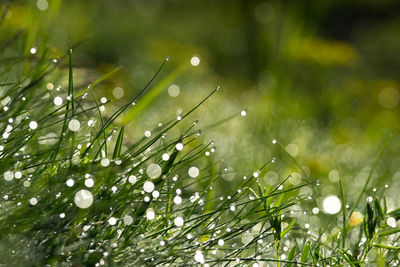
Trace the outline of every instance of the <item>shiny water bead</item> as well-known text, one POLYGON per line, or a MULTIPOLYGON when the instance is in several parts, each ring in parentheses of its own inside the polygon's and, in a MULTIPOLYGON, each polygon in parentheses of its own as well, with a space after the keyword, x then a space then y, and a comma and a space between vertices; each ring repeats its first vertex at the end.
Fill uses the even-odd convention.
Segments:
POLYGON ((68 124, 68 128, 72 131, 78 131, 80 128, 80 122, 78 121, 79 120, 74 119, 70 120, 68 124))
POLYGON ((13 180, 14 176, 14 173, 10 171, 6 171, 5 173, 4 171, 4 178, 6 181, 10 181, 13 180))
POLYGON ((100 163, 102 167, 103 166, 104 167, 108 167, 110 164, 110 160, 106 158, 103 158, 100 163))
POLYGON ((341 209, 341 203, 340 199, 336 196, 334 195, 333 195, 326 197, 323 201, 323 209, 325 213, 330 214, 334 214, 338 213, 341 209))
POLYGON ((151 193, 154 189, 155 187, 153 183, 149 181, 145 182, 143 186, 143 190, 148 193, 151 193))
POLYGON ((85 183, 85 186, 89 188, 93 187, 94 183, 94 180, 91 178, 87 178, 89 179, 86 179, 84 183, 85 183))
POLYGON ((170 157, 169 154, 165 153, 162 155, 162 160, 164 161, 168 161, 170 157))
POLYGON ((63 101, 63 100, 60 96, 56 96, 53 101, 53 103, 57 106, 58 106, 62 105, 63 101))
POLYGON ((203 264, 205 263, 205 260, 203 255, 201 251, 196 251, 194 258, 195 261, 200 263, 203 264))
POLYGON ((155 213, 154 209, 150 208, 146 210, 146 218, 149 220, 154 220, 155 218, 155 213))
POLYGON ((130 175, 128 179, 129 183, 134 184, 136 183, 137 179, 138 178, 134 175, 130 175))
POLYGON ((117 223, 117 219, 113 217, 110 217, 108 221, 109 224, 111 225, 115 225, 117 223))
POLYGON ((200 58, 197 56, 193 56, 190 61, 191 65, 194 66, 198 66, 200 63, 200 58))
POLYGON ((176 217, 174 220, 174 224, 178 227, 182 227, 184 223, 184 221, 182 217, 176 217))
POLYGON ((146 172, 149 177, 153 179, 155 179, 161 176, 162 171, 161 167, 157 164, 150 164, 147 168, 146 172))
POLYGON ((244 116, 243 117, 247 115, 247 112, 244 110, 242 110, 240 114, 242 115, 240 116, 244 116))
POLYGON ((129 215, 125 215, 123 219, 123 221, 125 225, 129 225, 133 223, 133 218, 129 215))
POLYGON ((35 198, 31 198, 29 201, 32 206, 35 206, 38 202, 37 198, 33 197, 35 198))
POLYGON ((82 189, 75 194, 74 201, 76 205, 77 206, 82 209, 83 209, 87 208, 91 206, 93 202, 93 196, 91 192, 87 190, 83 189, 82 189))
POLYGON ((183 149, 183 144, 181 143, 177 143, 176 145, 176 149, 179 151, 183 149))
POLYGON ((193 178, 197 177, 199 174, 199 169, 197 167, 193 166, 189 168, 188 171, 189 176, 193 178))
POLYGON ((182 203, 182 198, 179 196, 175 196, 173 200, 174 203, 178 205, 182 203))
POLYGON ((37 122, 35 121, 31 121, 29 124, 29 128, 33 130, 37 128, 38 126, 37 122))
POLYGON ((74 180, 73 179, 69 179, 66 181, 66 184, 68 187, 72 187, 74 184, 74 180))

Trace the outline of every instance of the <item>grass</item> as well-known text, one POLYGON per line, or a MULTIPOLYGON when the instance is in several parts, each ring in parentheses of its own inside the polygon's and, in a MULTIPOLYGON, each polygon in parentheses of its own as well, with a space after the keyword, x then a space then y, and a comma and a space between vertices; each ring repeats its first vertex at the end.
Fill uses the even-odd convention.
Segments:
MULTIPOLYGON (((119 67, 103 75, 88 86, 75 86, 73 50, 78 46, 70 46, 65 55, 54 60, 50 50, 38 49, 41 53, 28 53, 23 49, 27 36, 23 34, 3 41, 6 47, 1 56, 0 87, 1 112, 0 117, 0 171, 4 178, 0 180, 1 199, 0 206, 0 263, 6 265, 12 262, 19 266, 107 265, 126 266, 183 266, 203 264, 210 266, 323 266, 342 265, 356 266, 375 265, 398 265, 400 229, 392 226, 400 217, 400 210, 388 210, 384 194, 369 195, 368 187, 377 164, 389 141, 385 141, 357 199, 348 209, 328 218, 342 218, 342 224, 327 229, 313 225, 313 229, 303 224, 305 211, 306 222, 311 215, 310 202, 316 197, 312 194, 300 195, 299 190, 307 186, 317 190, 318 186, 310 176, 305 184, 293 185, 288 182, 291 177, 284 177, 275 185, 266 186, 259 181, 268 168, 273 168, 275 159, 267 159, 258 170, 229 173, 215 152, 216 147, 213 141, 205 142, 201 133, 237 117, 239 112, 220 121, 201 126, 193 116, 195 110, 202 109, 220 88, 216 87, 190 110, 176 118, 172 111, 169 120, 162 123, 154 122, 154 127, 147 136, 127 136, 129 123, 152 104, 152 100, 178 75, 175 71, 159 82, 159 76, 169 62, 164 60, 147 84, 131 99, 114 111, 110 107, 112 101, 97 97, 96 88, 117 72, 119 67), (239 184, 230 191, 222 190, 218 182, 223 176, 233 174, 239 184), (355 211, 362 211, 363 218, 354 223, 352 217, 355 211), (55 97, 62 97, 62 103, 55 103, 55 97)), ((350 202, 340 181, 342 206, 350 202)), ((296 159, 285 152, 288 157, 308 176, 296 159)), ((278 142, 277 147, 284 151, 282 144, 278 142)))

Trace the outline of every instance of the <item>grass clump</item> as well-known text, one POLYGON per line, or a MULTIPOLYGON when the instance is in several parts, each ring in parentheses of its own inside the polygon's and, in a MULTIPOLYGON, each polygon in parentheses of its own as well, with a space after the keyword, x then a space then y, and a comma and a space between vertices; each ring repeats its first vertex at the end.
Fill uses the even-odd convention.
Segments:
MULTIPOLYGON (((146 86, 114 112, 107 112, 110 101, 105 98, 97 99, 95 87, 119 69, 113 70, 87 86, 79 88, 74 86, 73 49, 69 48, 65 55, 54 59, 49 50, 31 50, 29 55, 23 48, 24 34, 9 39, 3 55, 14 55, 2 58, 0 77, 1 112, 0 117, 0 171, 3 175, 0 185, 2 199, 0 217, 0 263, 5 265, 12 262, 20 266, 32 265, 69 266, 92 265, 141 266, 183 266, 203 264, 209 266, 258 266, 262 265, 291 266, 319 266, 342 265, 361 266, 366 264, 398 265, 399 231, 395 224, 400 217, 400 210, 388 210, 384 196, 369 197, 363 202, 371 175, 349 213, 342 209, 342 223, 329 232, 324 229, 299 223, 296 218, 298 214, 311 214, 301 203, 314 200, 312 194, 299 195, 299 189, 305 186, 318 187, 311 177, 306 184, 294 186, 287 183, 289 176, 274 186, 263 186, 259 180, 260 174, 273 167, 274 159, 269 160, 254 171, 232 174, 241 182, 230 193, 218 187, 218 179, 225 175, 231 175, 215 154, 215 142, 204 142, 201 135, 202 130, 197 121, 190 122, 190 115, 218 91, 219 86, 188 112, 161 123, 154 122, 155 127, 143 137, 126 137, 127 122, 119 118, 134 108, 151 88, 168 60, 164 61, 146 86), (365 210, 356 214, 359 204, 365 205, 365 210)), ((341 203, 347 203, 343 190, 341 203)))

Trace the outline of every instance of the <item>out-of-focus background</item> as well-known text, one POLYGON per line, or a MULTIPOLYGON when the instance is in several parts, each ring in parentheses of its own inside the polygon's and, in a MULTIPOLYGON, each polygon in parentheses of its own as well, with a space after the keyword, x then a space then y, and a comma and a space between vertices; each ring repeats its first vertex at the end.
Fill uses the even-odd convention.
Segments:
MULTIPOLYGON (((2 32, 3 36, 29 27, 27 47, 20 47, 28 53, 34 47, 39 55, 48 48, 54 56, 61 56, 68 47, 68 39, 81 44, 74 49, 75 85, 78 90, 119 65, 123 68, 96 89, 97 96, 110 98, 114 107, 120 106, 143 88, 166 57, 171 57, 155 82, 166 81, 162 92, 130 123, 126 130, 133 139, 165 120, 186 112, 217 86, 221 85, 221 90, 189 117, 183 129, 199 118, 199 127, 205 127, 246 109, 246 116, 239 115, 223 124, 203 132, 204 141, 216 140, 217 152, 228 172, 220 182, 226 190, 240 179, 241 175, 232 175, 256 170, 263 162, 275 157, 275 164, 268 165, 260 180, 266 184, 275 184, 291 174, 289 181, 293 186, 309 181, 321 180, 318 192, 314 192, 318 204, 327 194, 339 195, 338 180, 342 178, 350 202, 363 185, 385 139, 392 136, 370 184, 369 192, 383 192, 392 197, 388 200, 389 208, 394 207, 400 179, 399 103, 400 99, 400 2, 396 0, 360 0, 260 1, 256 0, 218 1, 148 0, 126 1, 31 0, 13 2, 3 22, 11 32, 2 32)), ((309 193, 312 189, 304 186, 300 193, 309 193)))

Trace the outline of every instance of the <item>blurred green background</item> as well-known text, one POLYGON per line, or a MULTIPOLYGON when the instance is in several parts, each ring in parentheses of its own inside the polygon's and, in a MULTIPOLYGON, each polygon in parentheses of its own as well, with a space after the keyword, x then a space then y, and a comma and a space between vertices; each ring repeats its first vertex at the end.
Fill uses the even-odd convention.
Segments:
MULTIPOLYGON (((362 186, 385 138, 393 136, 374 175, 369 191, 387 192, 389 209, 395 207, 400 177, 399 103, 400 99, 400 2, 396 0, 360 0, 260 1, 256 0, 226 1, 162 1, 90 0, 86 1, 34 0, 28 1, 13 1, 3 23, 9 31, 1 31, 3 36, 10 35, 21 29, 27 29, 27 46, 22 48, 28 55, 32 46, 40 53, 48 48, 55 57, 62 55, 67 48, 69 37, 74 44, 83 41, 74 51, 74 64, 75 86, 80 89, 117 66, 124 67, 96 89, 97 96, 110 98, 114 107, 119 106, 145 86, 165 58, 171 58, 155 82, 165 81, 161 92, 134 120, 127 131, 132 139, 161 122, 187 111, 218 85, 223 89, 189 118, 186 126, 199 119, 201 128, 245 110, 248 116, 238 116, 219 126, 203 132, 204 141, 216 140, 218 154, 230 174, 256 170, 264 162, 276 156, 276 163, 268 166, 260 178, 262 183, 275 184, 292 173, 291 185, 320 180, 322 184, 314 194, 318 203, 325 196, 338 193, 338 176, 342 177, 350 202, 362 186), (194 56, 201 60, 197 67, 190 63, 194 56), (123 98, 115 92, 115 87, 123 88, 123 98), (278 140, 278 144, 272 145, 272 139, 278 140)), ((226 174, 223 188, 229 188, 242 176, 226 174)), ((300 193, 310 193, 313 189, 305 186, 300 193)))

